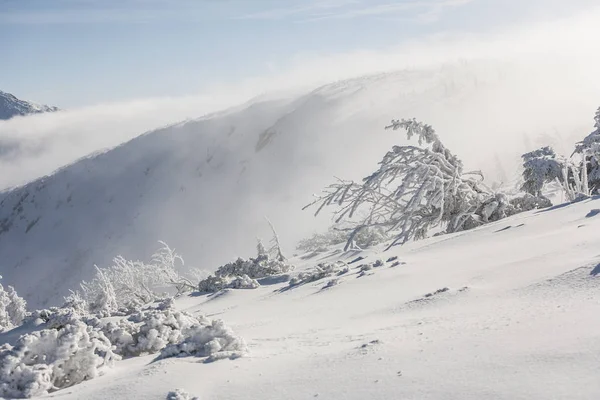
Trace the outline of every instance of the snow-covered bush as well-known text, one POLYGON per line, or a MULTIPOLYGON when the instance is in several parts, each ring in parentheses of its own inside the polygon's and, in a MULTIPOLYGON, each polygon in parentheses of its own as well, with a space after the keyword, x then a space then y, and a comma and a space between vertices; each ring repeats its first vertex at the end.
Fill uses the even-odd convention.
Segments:
POLYGON ((81 291, 72 291, 71 289, 69 296, 65 297, 65 301, 62 306, 62 308, 70 309, 79 315, 83 316, 88 314, 89 306, 86 300, 82 296, 81 291))
MULTIPOLYGON (((195 316, 175 309, 173 298, 141 307, 136 312, 130 309, 119 317, 120 305, 128 305, 119 298, 119 294, 136 297, 136 290, 148 289, 158 282, 175 282, 162 277, 151 280, 139 277, 144 288, 133 288, 126 292, 121 286, 125 280, 121 272, 98 270, 97 281, 92 285, 98 297, 91 297, 89 292, 73 292, 63 307, 38 310, 26 315, 23 304, 12 290, 7 291, 3 317, 12 324, 20 323, 23 319, 27 326, 38 330, 22 335, 14 345, 5 344, 0 347, 0 397, 15 398, 39 396, 94 378, 122 356, 129 357, 162 352, 161 357, 191 354, 201 357, 208 357, 206 361, 243 356, 247 350, 243 339, 234 334, 222 321, 214 321, 201 316, 195 316), (90 299, 103 299, 98 303, 90 302, 84 296, 90 299), (101 308, 93 308, 94 304, 102 304, 101 308), (102 312, 90 314, 89 310, 102 312), (113 280, 114 275, 120 278, 113 280)), ((243 276, 227 278, 231 288, 258 287, 256 280, 243 276)), ((154 267, 143 270, 156 273, 158 266, 173 265, 173 259, 153 258, 154 267)), ((128 270, 125 277, 135 285, 131 279, 137 276, 128 270)), ((126 262, 118 264, 117 269, 124 265, 123 271, 133 265, 126 262)), ((148 290, 148 298, 140 299, 139 304, 152 298, 148 290)), ((177 278, 167 272, 160 269, 167 277, 177 278)))
POLYGON ((125 357, 132 357, 147 354, 157 353, 169 344, 181 342, 185 337, 185 330, 207 319, 203 317, 195 317, 187 313, 159 305, 158 308, 147 309, 133 314, 128 317, 115 321, 109 321, 93 320, 89 322, 104 333, 115 347, 115 353, 125 357))
POLYGON ((204 279, 199 282, 198 287, 198 291, 201 293, 214 293, 224 289, 228 288, 229 282, 228 278, 218 277, 211 275, 204 279))
POLYGON ((255 258, 251 258, 247 260, 240 258, 233 262, 224 265, 220 267, 215 271, 214 275, 218 277, 241 276, 245 275, 253 279, 257 279, 287 273, 293 270, 293 266, 285 262, 274 259, 267 255, 260 255, 255 258))
POLYGON ((366 227, 378 227, 394 234, 394 239, 390 246, 425 237, 431 228, 443 226, 448 234, 470 228, 473 221, 486 221, 485 213, 489 214, 491 210, 481 206, 488 200, 496 195, 482 183, 483 178, 480 172, 465 172, 461 161, 444 146, 432 127, 412 119, 413 120, 394 120, 386 129, 406 129, 408 139, 417 136, 419 146, 395 146, 383 158, 378 169, 359 183, 351 181, 340 181, 329 186, 322 195, 306 207, 317 205, 316 215, 326 206, 333 205, 337 206, 335 221, 339 224, 342 220, 354 225, 347 241, 346 249, 352 247, 356 236, 366 227))
POLYGON ((169 392, 166 398, 166 400, 200 400, 199 397, 191 397, 191 395, 185 391, 181 389, 176 389, 175 391, 169 392))
POLYGON ((124 357, 132 357, 161 352, 161 357, 166 357, 175 352, 179 353, 194 354, 202 357, 207 356, 222 357, 227 352, 228 356, 239 356, 247 350, 243 340, 237 336, 221 321, 214 321, 202 316, 194 316, 188 313, 176 310, 172 306, 172 302, 164 301, 154 308, 145 309, 120 320, 106 320, 92 319, 88 320, 88 324, 101 331, 114 346, 114 352, 124 357), (200 348, 201 344, 207 348, 200 348))
POLYGON ((10 398, 25 398, 43 395, 59 389, 69 387, 86 380, 92 379, 98 376, 118 358, 112 351, 110 342, 102 332, 75 319, 57 328, 49 328, 23 335, 18 340, 14 346, 7 344, 0 347, 0 396, 10 398))
MULTIPOLYGON (((320 252, 327 251, 331 246, 340 244, 346 242, 348 238, 348 228, 336 227, 330 227, 326 233, 315 234, 311 237, 303 239, 296 245, 297 250, 304 252, 320 252)), ((354 248, 364 249, 381 243, 391 238, 384 229, 380 227, 366 227, 358 232, 354 237, 354 248)))
POLYGON ((236 277, 229 283, 228 287, 234 289, 254 289, 259 287, 260 285, 257 280, 251 278, 246 275, 236 277))
POLYGON ((539 197, 545 184, 556 181, 561 185, 568 199, 572 202, 578 198, 588 196, 593 193, 597 193, 600 188, 600 107, 595 115, 594 131, 577 144, 573 153, 569 158, 556 155, 552 148, 546 147, 527 153, 522 156, 524 163, 523 177, 524 181, 522 188, 526 192, 539 197))
POLYGON ((563 189, 568 198, 572 201, 582 195, 589 196, 587 170, 582 167, 582 161, 575 158, 568 159, 561 156, 557 156, 551 147, 546 146, 539 149, 522 155, 523 163, 523 184, 520 189, 539 198, 543 197, 542 190, 547 183, 554 182, 558 182, 563 189))
POLYGON ((113 259, 113 265, 107 268, 96 268, 96 274, 91 281, 81 283, 81 288, 66 298, 66 304, 75 308, 82 309, 91 314, 97 314, 106 316, 119 314, 124 315, 136 310, 148 303, 165 297, 164 290, 174 287, 178 293, 195 289, 195 285, 188 279, 181 275, 179 271, 183 265, 183 258, 161 241, 162 247, 153 255, 150 263, 127 260, 120 256, 113 259))
POLYGON ((349 268, 347 264, 341 261, 338 261, 334 263, 321 263, 319 264, 311 270, 300 272, 289 281, 289 286, 291 287, 316 281, 327 277, 344 275, 349 272, 349 268))
POLYGON ((600 188, 600 108, 598 108, 594 118, 594 126, 595 130, 588 135, 580 142, 576 146, 574 154, 578 154, 581 159, 582 167, 581 166, 582 172, 586 174, 589 192, 590 193, 597 193, 600 188))
POLYGON ((514 211, 513 213, 516 213, 528 211, 536 209, 546 208, 552 206, 551 201, 547 198, 543 196, 535 196, 526 192, 525 194, 510 199, 510 203, 514 211))
POLYGON ((333 287, 338 285, 340 282, 341 281, 337 278, 336 278, 329 280, 323 288, 324 289, 329 289, 333 287))
POLYGON ((36 310, 29 314, 25 321, 32 323, 33 326, 43 326, 44 329, 59 329, 69 324, 74 324, 83 320, 81 315, 77 313, 74 309, 62 307, 52 307, 49 309, 36 310))
POLYGON ((198 291, 202 293, 211 293, 229 288, 234 289, 254 289, 259 287, 260 285, 256 279, 283 274, 292 270, 293 266, 281 261, 273 260, 266 255, 246 260, 239 258, 235 261, 222 266, 212 275, 199 282, 198 287, 198 291))
POLYGON ((285 274, 293 270, 294 266, 288 263, 281 255, 281 251, 267 251, 259 240, 257 247, 258 254, 256 258, 245 259, 239 258, 235 261, 224 265, 218 268, 214 274, 199 282, 198 287, 198 291, 205 293, 211 293, 228 288, 237 289, 253 289, 261 286, 256 279, 285 274))
POLYGON ((184 339, 178 343, 167 345, 161 352, 160 357, 164 358, 176 356, 187 356, 208 357, 206 361, 208 362, 226 358, 231 359, 241 357, 247 353, 247 347, 245 342, 242 338, 238 336, 220 320, 214 320, 212 321, 204 319, 198 323, 184 330, 184 339))
POLYGON ((551 147, 547 146, 522 155, 523 163, 523 176, 524 182, 521 189, 525 192, 538 197, 542 196, 542 190, 545 184, 562 178, 564 166, 564 161, 557 157, 554 151, 551 147))
POLYGON ((359 267, 359 268, 361 272, 366 272, 371 271, 374 267, 374 265, 372 264, 364 264, 359 267))
POLYGON ((241 276, 227 276, 219 277, 211 276, 201 281, 198 285, 198 291, 202 293, 212 293, 226 289, 257 289, 260 285, 258 281, 249 277, 245 274, 241 276))
POLYGON ((7 286, 6 290, 0 282, 0 332, 11 329, 21 324, 27 314, 26 307, 26 301, 20 297, 12 286, 7 286))

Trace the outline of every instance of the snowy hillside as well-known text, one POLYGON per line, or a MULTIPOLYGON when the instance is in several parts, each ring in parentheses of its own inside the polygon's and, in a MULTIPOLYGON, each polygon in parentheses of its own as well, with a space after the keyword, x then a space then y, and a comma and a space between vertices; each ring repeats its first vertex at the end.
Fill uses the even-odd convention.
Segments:
POLYGON ((436 126, 445 144, 464 160, 468 168, 482 168, 492 180, 511 183, 518 174, 518 155, 549 132, 560 132, 564 140, 588 130, 590 110, 576 107, 568 97, 550 97, 542 101, 532 101, 551 78, 511 63, 473 62, 370 76, 329 84, 299 97, 258 102, 150 132, 109 151, 87 157, 48 176, 0 194, 0 238, 1 270, 5 284, 14 285, 33 308, 57 303, 83 279, 90 278, 94 264, 105 266, 118 253, 133 260, 151 254, 162 239, 186 256, 187 265, 210 271, 232 258, 253 253, 256 237, 268 234, 264 216, 268 216, 276 226, 289 253, 298 240, 330 224, 328 218, 314 219, 309 211, 300 210, 334 176, 358 179, 368 172, 390 146, 400 142, 400 135, 382 129, 392 118, 416 117, 436 126), (484 147, 479 140, 483 131, 487 137, 484 147), (559 124, 547 116, 560 115, 559 124), (516 97, 512 89, 517 85, 521 90, 516 97))
POLYGON ((378 399, 554 399, 593 400, 600 394, 597 370, 600 360, 600 304, 598 294, 600 287, 600 235, 600 199, 594 198, 578 203, 522 214, 471 231, 429 239, 384 252, 340 253, 333 249, 314 257, 301 257, 289 260, 298 265, 296 273, 315 267, 318 263, 342 260, 350 264, 350 271, 337 277, 337 284, 325 289, 333 276, 289 289, 287 283, 277 283, 252 290, 230 290, 213 295, 195 295, 177 300, 178 309, 223 320, 247 341, 250 353, 241 359, 203 363, 193 356, 155 361, 152 355, 117 362, 109 374, 53 394, 50 398, 71 399, 164 399, 169 391, 180 388, 202 399, 304 399, 311 398, 378 399), (361 266, 382 259, 383 265, 360 274, 361 266), (359 256, 365 259, 352 263, 359 256))
POLYGON ((27 101, 18 99, 12 94, 0 91, 0 120, 7 120, 13 117, 48 112, 58 111, 59 108, 51 106, 37 104, 27 101))

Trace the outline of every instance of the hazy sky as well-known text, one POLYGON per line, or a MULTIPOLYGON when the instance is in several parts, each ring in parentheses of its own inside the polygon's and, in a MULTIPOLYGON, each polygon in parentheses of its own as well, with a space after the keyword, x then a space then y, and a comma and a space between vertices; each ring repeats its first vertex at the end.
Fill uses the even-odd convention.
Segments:
POLYGON ((150 97, 200 94, 212 84, 237 82, 249 78, 281 72, 303 59, 357 51, 387 49, 412 39, 442 34, 475 34, 497 32, 574 14, 596 4, 596 0, 271 0, 0 0, 0 90, 9 91, 22 98, 68 108, 85 105, 150 97))

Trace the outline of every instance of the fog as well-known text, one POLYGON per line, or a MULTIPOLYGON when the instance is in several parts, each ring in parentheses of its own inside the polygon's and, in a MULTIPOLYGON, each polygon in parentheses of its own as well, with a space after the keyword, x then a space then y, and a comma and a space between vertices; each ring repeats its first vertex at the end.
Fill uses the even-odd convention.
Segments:
POLYGON ((292 253, 298 240, 327 227, 331 222, 327 213, 316 219, 301 207, 335 177, 357 180, 370 173, 390 146, 407 141, 400 132, 383 131, 391 119, 415 117, 434 126, 447 147, 463 160, 467 169, 482 169, 488 183, 513 188, 519 183, 521 153, 548 144, 567 156, 575 143, 592 130, 594 112, 600 104, 600 75, 597 71, 600 43, 599 10, 569 19, 487 36, 438 36, 416 41, 392 49, 321 56, 303 56, 275 68, 268 76, 216 85, 195 97, 148 99, 18 118, 0 123, 0 188, 14 187, 62 168, 49 178, 3 196, 0 251, 3 255, 2 276, 37 306, 55 302, 93 272, 93 265, 106 266, 117 253, 129 258, 146 258, 162 239, 181 252, 189 265, 210 271, 237 256, 252 256, 257 236, 269 237, 265 214, 276 224, 287 252, 292 253), (140 134, 170 124, 177 124, 145 136, 140 134), (98 157, 81 159, 94 152, 98 157))
MULTIPOLYGON (((195 118, 249 101, 257 96, 281 96, 306 92, 324 84, 351 77, 387 71, 428 69, 468 60, 488 60, 504 67, 507 72, 516 74, 502 86, 487 94, 483 104, 466 97, 460 100, 474 110, 461 117, 465 120, 484 117, 490 125, 502 124, 506 128, 503 134, 515 139, 502 144, 522 143, 524 139, 535 145, 537 139, 522 136, 544 134, 551 137, 556 146, 568 148, 568 142, 574 139, 576 121, 581 128, 589 125, 594 108, 599 104, 600 75, 596 71, 599 56, 600 28, 596 22, 600 17, 599 8, 571 18, 485 35, 438 35, 409 42, 393 48, 375 51, 367 50, 345 54, 303 55, 277 66, 272 66, 268 75, 246 79, 245 81, 216 84, 196 96, 177 98, 142 99, 123 103, 105 104, 55 113, 16 118, 0 123, 0 189, 21 184, 46 174, 89 154, 116 146, 149 130, 190 118, 195 118), (508 115, 501 109, 507 100, 512 103, 522 102, 527 114, 519 113, 508 115), (549 124, 557 129, 546 132, 530 132, 537 127, 533 119, 539 120, 541 129, 549 124)), ((498 148, 499 153, 511 153, 511 148, 498 148)), ((451 129, 442 123, 438 130, 451 129)), ((479 139, 486 137, 486 132, 480 132, 479 139)))

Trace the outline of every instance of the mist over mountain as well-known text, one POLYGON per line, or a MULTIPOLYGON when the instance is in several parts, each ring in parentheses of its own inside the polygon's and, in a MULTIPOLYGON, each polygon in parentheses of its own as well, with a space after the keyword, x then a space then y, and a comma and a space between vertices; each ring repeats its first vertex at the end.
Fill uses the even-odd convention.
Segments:
POLYGON ((210 271, 233 258, 253 253, 256 237, 269 235, 265 215, 277 226, 289 253, 298 240, 330 224, 328 216, 313 218, 311 213, 300 209, 335 176, 358 180, 371 170, 388 148, 405 140, 399 135, 382 129, 392 118, 415 117, 434 125, 447 146, 457 153, 470 169, 482 169, 491 185, 517 185, 520 154, 550 135, 558 144, 572 142, 588 129, 590 111, 563 98, 539 98, 549 80, 560 86, 554 75, 533 74, 529 65, 483 60, 371 75, 327 84, 302 95, 263 98, 227 110, 146 133, 112 149, 96 152, 47 176, 0 194, 0 251, 4 256, 2 273, 6 282, 15 285, 33 306, 55 304, 83 279, 88 279, 95 265, 107 265, 116 254, 135 259, 151 254, 161 239, 174 245, 185 256, 189 266, 210 271), (512 94, 519 87, 519 97, 512 94))

